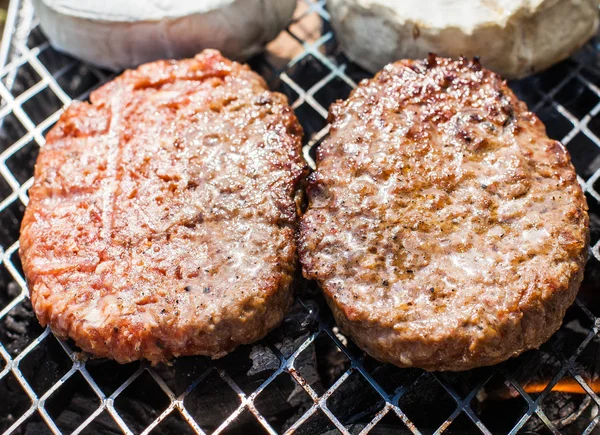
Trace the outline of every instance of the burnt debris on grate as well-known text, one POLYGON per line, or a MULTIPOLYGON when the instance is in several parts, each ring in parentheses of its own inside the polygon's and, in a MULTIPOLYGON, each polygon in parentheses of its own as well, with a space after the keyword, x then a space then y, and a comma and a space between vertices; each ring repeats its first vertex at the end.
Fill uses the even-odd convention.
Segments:
POLYGON ((33 312, 29 299, 25 299, 14 306, 4 317, 0 318, 0 342, 12 357, 16 357, 20 353, 32 342, 41 335, 44 330, 40 325, 33 312))

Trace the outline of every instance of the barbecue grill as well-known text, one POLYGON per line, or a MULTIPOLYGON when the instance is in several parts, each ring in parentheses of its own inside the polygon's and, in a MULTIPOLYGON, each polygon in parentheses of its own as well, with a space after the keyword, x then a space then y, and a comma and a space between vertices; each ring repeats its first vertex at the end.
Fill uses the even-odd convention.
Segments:
MULTIPOLYGON (((0 432, 24 434, 65 433, 126 433, 179 434, 210 433, 387 434, 410 433, 485 434, 508 433, 600 433, 600 338, 600 53, 600 38, 595 38, 572 58, 539 75, 509 84, 546 123, 550 137, 561 140, 569 148, 590 208, 591 248, 584 281, 577 301, 568 311, 562 328, 539 351, 531 351, 500 365, 461 373, 433 373, 381 364, 364 354, 338 330, 315 284, 306 281, 298 285, 296 302, 283 324, 257 344, 244 346, 219 361, 201 357, 179 358, 171 364, 152 367, 143 362, 121 365, 108 360, 87 358, 72 342, 57 340, 48 329, 40 327, 32 312, 18 254, 18 234, 38 150, 44 143, 44 136, 72 99, 86 99, 90 92, 115 74, 86 65, 52 49, 41 31, 29 0, 12 0, 0 55, 0 236, 0 432)), ((335 42, 324 0, 301 0, 293 22, 268 48, 267 52, 251 60, 251 66, 265 77, 273 89, 287 94, 305 130, 304 157, 314 169, 314 150, 328 133, 325 119, 330 102, 347 96, 358 81, 370 75, 346 60, 335 42)))

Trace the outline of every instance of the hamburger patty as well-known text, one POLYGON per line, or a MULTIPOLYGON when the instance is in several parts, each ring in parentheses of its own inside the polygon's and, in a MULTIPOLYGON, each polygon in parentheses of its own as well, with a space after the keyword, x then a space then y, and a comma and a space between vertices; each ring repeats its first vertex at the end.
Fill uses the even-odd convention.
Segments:
POLYGON ((30 200, 21 228, 20 251, 34 309, 42 325, 48 324, 59 337, 71 337, 83 350, 123 362, 145 358, 156 364, 174 356, 198 354, 219 358, 239 345, 260 339, 282 319, 291 302, 296 260, 297 198, 304 167, 301 157, 301 129, 284 95, 269 92, 262 78, 245 66, 225 59, 217 51, 207 50, 190 60, 153 62, 123 74, 91 94, 91 103, 73 102, 50 132, 36 162, 34 186, 29 191, 30 200))
POLYGON ((573 302, 582 278, 589 240, 587 206, 567 151, 559 142, 549 139, 540 120, 521 103, 498 75, 481 68, 478 62, 430 57, 427 61, 403 60, 388 66, 371 80, 363 81, 346 101, 337 101, 330 109, 331 134, 318 149, 317 170, 310 176, 308 189, 309 207, 301 222, 299 251, 305 277, 319 281, 339 325, 363 349, 377 359, 404 367, 418 367, 428 370, 459 370, 494 364, 544 343, 559 327, 568 306, 573 302))

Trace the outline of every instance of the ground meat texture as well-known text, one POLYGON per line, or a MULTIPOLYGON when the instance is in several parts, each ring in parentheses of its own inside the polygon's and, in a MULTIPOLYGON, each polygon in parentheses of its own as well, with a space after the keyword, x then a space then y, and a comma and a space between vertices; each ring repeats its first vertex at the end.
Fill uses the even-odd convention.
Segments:
POLYGON ((432 56, 426 61, 403 60, 388 66, 371 80, 363 81, 346 101, 337 101, 330 109, 331 134, 317 150, 317 171, 310 176, 308 188, 309 207, 301 222, 299 251, 305 277, 319 281, 340 327, 374 358, 404 367, 418 367, 428 370, 460 370, 494 364, 543 344, 559 327, 567 307, 573 302, 582 278, 589 240, 587 205, 568 154, 563 145, 547 137, 542 122, 519 101, 499 76, 480 67, 477 61, 443 59, 432 56))
POLYGON ((123 363, 144 358, 156 364, 176 356, 198 354, 219 358, 240 345, 258 340, 281 321, 292 300, 292 283, 295 270, 298 191, 305 167, 301 157, 301 129, 284 95, 269 92, 262 78, 243 65, 225 59, 217 51, 207 50, 189 60, 154 62, 125 73, 92 93, 91 103, 73 102, 48 135, 35 166, 35 180, 21 229, 20 252, 34 310, 43 326, 48 324, 58 336, 71 338, 85 351, 123 363))

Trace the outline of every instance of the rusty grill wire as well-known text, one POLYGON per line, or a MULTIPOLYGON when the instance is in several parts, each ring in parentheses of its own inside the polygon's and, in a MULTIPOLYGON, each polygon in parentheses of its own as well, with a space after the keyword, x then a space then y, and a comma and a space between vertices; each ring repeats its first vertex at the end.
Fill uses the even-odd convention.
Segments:
MULTIPOLYGON (((595 38, 574 57, 537 76, 510 85, 546 123, 550 137, 562 140, 570 151, 590 207, 591 249, 584 282, 576 304, 568 310, 563 327, 539 351, 532 351, 497 366, 460 373, 432 373, 380 364, 361 352, 339 332, 313 283, 303 283, 292 311, 281 326, 256 345, 244 346, 218 362, 201 357, 180 358, 171 366, 151 367, 144 362, 120 366, 112 361, 88 359, 70 342, 58 341, 47 328, 41 328, 33 315, 18 256, 18 230, 32 181, 33 165, 46 133, 72 98, 86 99, 90 91, 114 76, 54 51, 40 31, 29 1, 12 1, 8 25, 13 34, 0 53, 7 62, 0 75, 0 432, 30 434, 57 433, 246 433, 352 434, 431 433, 598 433, 600 429, 598 363, 600 311, 600 185, 600 38, 595 38)), ((266 53, 253 59, 250 65, 267 79, 273 89, 287 94, 306 132, 304 156, 312 167, 315 147, 327 136, 326 113, 332 100, 346 97, 355 83, 369 75, 352 64, 340 53, 329 25, 324 0, 301 0, 293 21, 266 53)))

